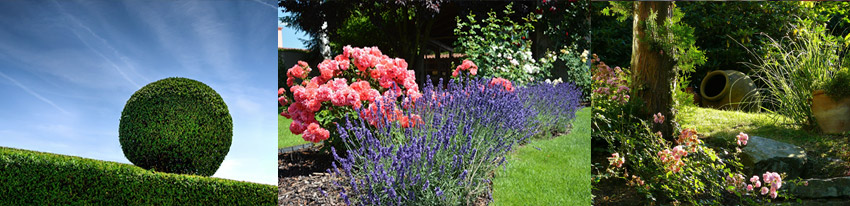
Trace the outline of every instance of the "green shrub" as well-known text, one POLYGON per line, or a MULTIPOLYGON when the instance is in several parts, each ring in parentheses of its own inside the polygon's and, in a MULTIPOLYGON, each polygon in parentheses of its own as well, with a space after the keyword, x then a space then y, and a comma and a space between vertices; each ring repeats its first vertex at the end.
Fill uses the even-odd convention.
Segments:
POLYGON ((500 15, 492 11, 487 13, 487 17, 483 19, 477 18, 471 12, 464 21, 460 16, 456 18, 458 27, 454 29, 454 34, 459 36, 455 43, 457 51, 467 55, 468 59, 474 62, 479 68, 478 75, 482 77, 497 77, 504 78, 521 85, 543 79, 549 76, 552 65, 557 56, 554 52, 548 52, 538 60, 533 59, 531 49, 531 33, 534 29, 533 24, 538 21, 534 14, 529 14, 520 21, 515 21, 509 18, 514 12, 512 3, 507 5, 504 11, 500 15))
POLYGON ((134 93, 128 101, 121 115, 119 127, 119 138, 122 149, 126 157, 134 164, 142 168, 165 172, 209 176, 213 175, 219 167, 229 151, 232 139, 232 121, 226 105, 220 95, 207 85, 194 80, 183 78, 167 78, 149 84, 134 93))
POLYGON ((275 205, 277 201, 277 186, 190 175, 163 173, 146 170, 132 165, 47 153, 0 147, 0 197, 0 205, 275 205))
POLYGON ((832 78, 831 73, 841 68, 840 56, 845 50, 846 46, 842 43, 843 39, 831 35, 824 25, 807 20, 801 20, 794 25, 789 25, 795 30, 791 35, 783 37, 778 41, 768 37, 770 41, 759 48, 766 51, 763 56, 756 56, 755 62, 744 64, 754 69, 757 75, 756 81, 765 84, 767 109, 773 113, 788 117, 793 123, 813 128, 815 123, 811 111, 811 104, 809 100, 812 96, 812 91, 816 90, 822 84, 832 78))
POLYGON ((824 85, 824 89, 826 94, 832 98, 838 100, 846 97, 850 97, 850 70, 844 68, 834 73, 831 79, 827 80, 824 85))

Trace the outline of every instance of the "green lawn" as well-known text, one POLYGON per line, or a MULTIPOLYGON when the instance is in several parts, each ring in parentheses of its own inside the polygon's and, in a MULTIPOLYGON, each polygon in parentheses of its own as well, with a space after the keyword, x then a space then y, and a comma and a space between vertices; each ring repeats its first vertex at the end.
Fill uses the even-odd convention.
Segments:
POLYGON ((695 107, 682 107, 679 112, 677 118, 682 128, 695 128, 699 133, 707 136, 706 142, 717 145, 732 147, 736 144, 735 137, 740 131, 752 136, 759 136, 797 145, 821 157, 836 157, 845 160, 850 160, 850 152, 846 149, 850 144, 848 144, 848 135, 825 135, 803 129, 799 126, 788 123, 785 117, 772 115, 764 113, 752 113, 711 109, 695 107))
POLYGON ((585 108, 577 112, 576 118, 573 122, 573 127, 569 134, 548 140, 534 140, 518 149, 509 158, 506 170, 499 168, 493 181, 494 205, 591 205, 590 180, 590 150, 591 146, 590 139, 590 108, 585 108))
POLYGON ((829 141, 827 136, 818 134, 804 130, 799 126, 791 124, 782 116, 776 116, 765 113, 753 113, 734 111, 729 111, 695 107, 683 107, 678 113, 677 119, 682 128, 694 128, 701 134, 711 137, 723 139, 733 143, 736 135, 740 132, 744 132, 752 136, 760 136, 794 144, 802 145, 814 143, 822 141, 829 141))
POLYGON ((292 120, 282 116, 278 115, 278 148, 283 148, 303 144, 309 143, 308 141, 304 141, 301 135, 296 135, 291 133, 289 129, 290 124, 292 120))

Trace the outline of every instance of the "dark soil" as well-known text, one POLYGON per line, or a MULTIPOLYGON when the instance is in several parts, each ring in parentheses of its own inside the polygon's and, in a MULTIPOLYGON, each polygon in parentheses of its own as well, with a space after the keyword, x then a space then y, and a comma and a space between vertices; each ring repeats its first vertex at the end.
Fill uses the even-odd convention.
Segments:
MULTIPOLYGON (((625 205, 650 205, 645 200, 633 187, 626 186, 626 181, 622 179, 605 179, 593 184, 591 192, 593 196, 593 205, 608 205, 612 206, 625 205)), ((599 152, 592 152, 591 162, 595 165, 601 165, 605 166, 609 165, 606 154, 599 152)), ((597 171, 604 172, 604 166, 598 170, 594 169, 592 171, 593 175, 597 175, 597 171)))
POLYGON ((327 172, 333 160, 333 156, 328 152, 322 151, 315 147, 311 147, 285 153, 279 153, 279 161, 278 184, 279 186, 278 205, 345 205, 339 197, 339 190, 334 186, 333 181, 339 178, 327 172))

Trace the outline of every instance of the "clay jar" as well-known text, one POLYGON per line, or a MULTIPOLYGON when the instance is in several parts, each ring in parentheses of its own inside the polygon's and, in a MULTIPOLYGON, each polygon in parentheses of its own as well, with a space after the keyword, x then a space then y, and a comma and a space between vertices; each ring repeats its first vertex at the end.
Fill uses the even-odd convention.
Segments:
POLYGON ((811 107, 812 113, 820 128, 825 133, 840 133, 850 131, 850 97, 846 97, 836 100, 830 97, 822 90, 815 90, 812 95, 812 103, 811 107))
POLYGON ((752 79, 743 73, 735 70, 717 70, 707 74, 700 84, 700 93, 702 106, 720 109, 731 109, 735 110, 748 109, 755 109, 756 107, 746 102, 755 102, 758 94, 752 79))

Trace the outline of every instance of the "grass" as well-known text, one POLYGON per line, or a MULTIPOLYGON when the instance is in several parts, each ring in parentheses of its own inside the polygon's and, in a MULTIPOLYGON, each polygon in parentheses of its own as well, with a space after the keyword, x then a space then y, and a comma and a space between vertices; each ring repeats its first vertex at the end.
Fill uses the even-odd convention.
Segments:
POLYGON ((728 111, 696 107, 682 107, 679 112, 677 118, 682 128, 695 128, 699 133, 708 137, 706 143, 732 147, 736 144, 735 137, 740 131, 752 136, 759 136, 797 145, 809 151, 809 155, 825 157, 839 158, 846 161, 850 161, 850 152, 846 149, 850 144, 850 134, 838 135, 824 135, 816 132, 803 130, 800 126, 787 123, 789 118, 763 113, 753 113, 734 111, 728 111))
POLYGON ((591 205, 590 180, 590 146, 590 108, 585 108, 577 112, 576 117, 573 121, 573 127, 570 133, 553 139, 545 140, 535 140, 517 149, 515 153, 511 154, 505 170, 499 169, 493 181, 494 205, 591 205))
POLYGON ((57 154, 10 148, 0 147, 0 195, 0 205, 40 205, 45 204, 68 205, 217 205, 274 205, 277 200, 277 186, 202 176, 166 173, 147 170, 133 165, 57 154))
POLYGON ((309 143, 308 141, 304 141, 301 135, 296 135, 290 132, 289 127, 292 120, 282 116, 278 115, 278 148, 283 148, 303 144, 309 143))

